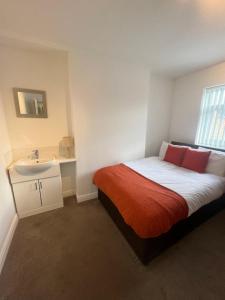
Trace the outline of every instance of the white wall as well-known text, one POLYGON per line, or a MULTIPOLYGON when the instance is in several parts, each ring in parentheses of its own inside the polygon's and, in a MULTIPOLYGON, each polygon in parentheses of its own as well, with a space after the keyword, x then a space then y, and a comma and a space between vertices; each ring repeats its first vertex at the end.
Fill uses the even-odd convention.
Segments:
POLYGON ((171 79, 158 75, 153 75, 152 73, 150 80, 150 91, 148 109, 147 137, 146 138, 146 156, 158 155, 161 144, 163 140, 167 141, 169 138, 169 131, 171 116, 171 106, 173 93, 174 81, 171 79))
POLYGON ((10 159, 9 155, 11 148, 8 135, 6 124, 4 110, 1 95, 0 96, 0 196, 1 194, 0 201, 0 272, 5 255, 6 248, 6 243, 5 241, 10 228, 16 214, 15 210, 14 203, 6 171, 6 166, 10 163, 10 159))
POLYGON ((225 63, 221 63, 212 67, 188 75, 177 79, 175 82, 172 115, 170 134, 170 139, 173 140, 188 142, 192 143, 195 141, 195 137, 197 129, 200 110, 200 106, 202 97, 203 89, 210 86, 216 85, 225 84, 225 63))
POLYGON ((41 147, 56 146, 62 137, 68 134, 67 105, 68 91, 68 69, 67 54, 59 51, 50 51, 26 49, 18 48, 14 47, 0 46, 0 83, 6 114, 7 122, 11 144, 13 149, 28 147, 41 147), (27 88, 32 89, 43 90, 47 92, 48 119, 22 118, 17 118, 16 115, 12 90, 13 87, 27 88))
MULTIPOLYGON (((61 51, 45 50, 37 50, 13 46, 6 46, 0 45, 0 85, 5 109, 5 113, 14 160, 30 154, 33 148, 39 148, 41 155, 49 155, 58 151, 58 144, 62 137, 71 133, 70 107, 69 100, 68 73, 68 58, 67 53, 61 51), (15 108, 12 87, 17 87, 41 90, 45 90, 47 95, 47 100, 48 118, 44 119, 34 118, 17 118, 15 108)), ((64 195, 69 195, 74 194, 75 186, 75 169, 74 165, 67 164, 61 167, 62 173, 63 191, 64 195)))
POLYGON ((77 190, 78 196, 94 192, 96 189, 92 183, 93 174, 98 168, 123 161, 144 157, 145 153, 145 147, 147 116, 147 105, 149 93, 149 70, 141 66, 119 61, 87 52, 83 53, 73 52, 70 56, 70 76, 72 108, 76 143, 77 171, 77 190))

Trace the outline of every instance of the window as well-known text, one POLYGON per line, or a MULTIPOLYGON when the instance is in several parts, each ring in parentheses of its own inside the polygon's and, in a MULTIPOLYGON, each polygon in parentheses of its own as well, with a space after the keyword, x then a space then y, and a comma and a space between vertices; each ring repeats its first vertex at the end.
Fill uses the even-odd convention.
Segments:
POLYGON ((200 112, 200 116, 196 138, 195 142, 196 144, 206 146, 218 148, 225 149, 225 85, 221 85, 223 86, 218 86, 205 89, 203 95, 200 112))

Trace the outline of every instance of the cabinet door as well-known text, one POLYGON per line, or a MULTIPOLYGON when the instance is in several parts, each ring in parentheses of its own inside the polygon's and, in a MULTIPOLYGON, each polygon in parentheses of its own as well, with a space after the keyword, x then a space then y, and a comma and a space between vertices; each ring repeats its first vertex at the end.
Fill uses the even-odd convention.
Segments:
POLYGON ((44 206, 48 206, 56 204, 63 203, 62 192, 62 188, 61 177, 52 177, 50 178, 40 179, 39 182, 40 189, 41 195, 42 205, 44 206))
POLYGON ((40 191, 39 190, 38 181, 36 180, 32 180, 34 181, 30 181, 19 183, 13 184, 13 188, 16 205, 19 215, 25 215, 30 212, 41 207, 40 191))

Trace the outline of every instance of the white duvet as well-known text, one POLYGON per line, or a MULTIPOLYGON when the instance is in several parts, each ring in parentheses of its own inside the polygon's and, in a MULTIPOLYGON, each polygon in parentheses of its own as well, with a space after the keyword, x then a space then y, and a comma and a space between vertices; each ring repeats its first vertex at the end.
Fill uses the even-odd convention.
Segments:
POLYGON ((157 157, 151 157, 143 159, 124 163, 127 166, 143 176, 161 185, 170 189, 177 193, 185 199, 187 203, 189 210, 189 216, 196 211, 201 207, 214 200, 220 197, 225 191, 225 178, 210 174, 206 173, 202 174, 183 168, 179 167, 175 165, 161 160, 157 157))

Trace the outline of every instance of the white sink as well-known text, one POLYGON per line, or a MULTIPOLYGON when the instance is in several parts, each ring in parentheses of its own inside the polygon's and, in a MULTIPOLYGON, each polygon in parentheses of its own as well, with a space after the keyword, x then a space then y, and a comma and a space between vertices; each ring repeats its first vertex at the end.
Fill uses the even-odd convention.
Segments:
POLYGON ((52 160, 39 159, 35 160, 27 159, 20 159, 22 160, 18 160, 14 165, 17 172, 23 175, 29 175, 39 173, 47 170, 52 166, 54 161, 52 160))

